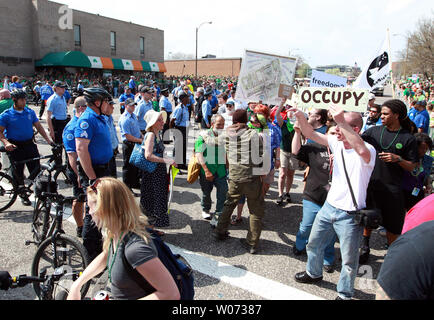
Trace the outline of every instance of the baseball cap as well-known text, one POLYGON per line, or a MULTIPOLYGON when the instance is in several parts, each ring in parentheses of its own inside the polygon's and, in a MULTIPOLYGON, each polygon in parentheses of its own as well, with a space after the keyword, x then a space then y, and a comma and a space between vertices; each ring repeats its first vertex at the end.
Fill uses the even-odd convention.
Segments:
POLYGON ((54 87, 67 88, 67 85, 64 83, 60 81, 56 81, 54 84, 54 87))
POLYGON ((125 100, 125 105, 129 106, 133 105, 137 105, 137 103, 131 98, 129 98, 125 100))
POLYGON ((140 91, 142 93, 153 93, 154 91, 154 89, 147 86, 145 86, 141 88, 140 91))

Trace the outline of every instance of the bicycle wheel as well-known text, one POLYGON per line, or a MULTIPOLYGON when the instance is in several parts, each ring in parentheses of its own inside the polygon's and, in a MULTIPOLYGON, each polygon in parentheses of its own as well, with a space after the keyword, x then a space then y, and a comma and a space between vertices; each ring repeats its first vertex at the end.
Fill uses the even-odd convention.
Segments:
MULTIPOLYGON (((55 239, 56 255, 54 258, 53 245, 51 237, 43 241, 35 254, 32 264, 31 272, 32 276, 39 276, 41 272, 45 270, 47 274, 53 274, 55 270, 61 267, 65 268, 68 273, 78 273, 83 271, 89 265, 89 260, 87 252, 83 245, 76 239, 70 236, 63 234, 58 234, 55 239), (56 261, 57 268, 53 267, 56 261)), ((53 297, 60 295, 65 295, 59 292, 64 291, 69 292, 69 289, 73 281, 66 276, 56 283, 53 289, 53 297)), ((84 299, 89 288, 91 280, 89 281, 81 288, 81 295, 84 299)), ((39 283, 34 283, 33 286, 36 294, 39 298, 41 294, 41 287, 39 283)))
POLYGON ((0 172, 0 212, 5 210, 9 208, 9 207, 13 205, 17 198, 18 194, 16 183, 14 181, 11 177, 3 172, 0 172))
POLYGON ((34 240, 39 244, 44 240, 45 240, 50 224, 53 219, 50 213, 51 203, 49 200, 43 200, 38 197, 34 203, 32 223, 32 231, 34 240))

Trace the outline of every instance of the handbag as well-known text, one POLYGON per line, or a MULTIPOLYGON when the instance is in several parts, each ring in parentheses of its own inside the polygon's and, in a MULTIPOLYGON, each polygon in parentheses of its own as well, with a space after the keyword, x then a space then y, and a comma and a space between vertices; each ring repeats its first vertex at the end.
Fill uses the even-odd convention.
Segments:
MULTIPOLYGON (((146 135, 149 133, 146 133, 144 138, 142 144, 140 144, 136 143, 130 157, 129 162, 129 163, 142 170, 147 172, 152 173, 156 170, 158 163, 149 161, 145 158, 143 146, 144 146, 146 139, 146 135)), ((155 152, 155 142, 154 144, 154 154, 155 152)))
POLYGON ((365 209, 359 210, 350 181, 346 168, 345 159, 344 161, 343 149, 341 152, 345 174, 350 191, 353 202, 356 209, 355 214, 355 222, 364 227, 368 229, 376 229, 382 224, 382 219, 381 210, 376 208, 370 209, 365 209))
POLYGON ((198 178, 200 174, 201 165, 200 164, 197 159, 196 154, 195 156, 194 150, 192 156, 189 161, 188 168, 187 182, 191 184, 195 182, 198 178))

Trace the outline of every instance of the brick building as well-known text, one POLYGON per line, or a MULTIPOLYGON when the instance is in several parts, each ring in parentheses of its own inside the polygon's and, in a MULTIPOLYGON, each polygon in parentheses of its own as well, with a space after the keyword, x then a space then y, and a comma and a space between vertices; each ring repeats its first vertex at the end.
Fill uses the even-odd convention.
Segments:
MULTIPOLYGON (((198 76, 215 76, 234 77, 238 77, 240 72, 242 59, 240 58, 212 58, 210 59, 198 59, 197 68, 197 72, 198 76)), ((165 66, 167 70, 165 73, 166 76, 172 76, 195 75, 195 59, 187 59, 183 60, 165 60, 165 66)))
POLYGON ((154 28, 139 25, 84 12, 70 9, 65 5, 46 0, 0 0, 0 75, 8 74, 31 75, 35 72, 35 67, 46 67, 91 68, 105 70, 116 70, 164 72, 164 31, 154 28))

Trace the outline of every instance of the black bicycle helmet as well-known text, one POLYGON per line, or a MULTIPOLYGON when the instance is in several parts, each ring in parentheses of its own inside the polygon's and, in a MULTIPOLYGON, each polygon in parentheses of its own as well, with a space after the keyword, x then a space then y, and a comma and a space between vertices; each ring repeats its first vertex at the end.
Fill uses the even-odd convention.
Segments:
POLYGON ((13 100, 17 100, 23 98, 27 99, 27 94, 21 89, 16 89, 11 92, 11 97, 13 100))
POLYGON ((88 103, 94 104, 95 101, 100 101, 107 100, 112 104, 114 103, 112 97, 105 89, 97 87, 94 87, 90 88, 84 89, 84 93, 83 95, 86 100, 87 104, 88 103))

